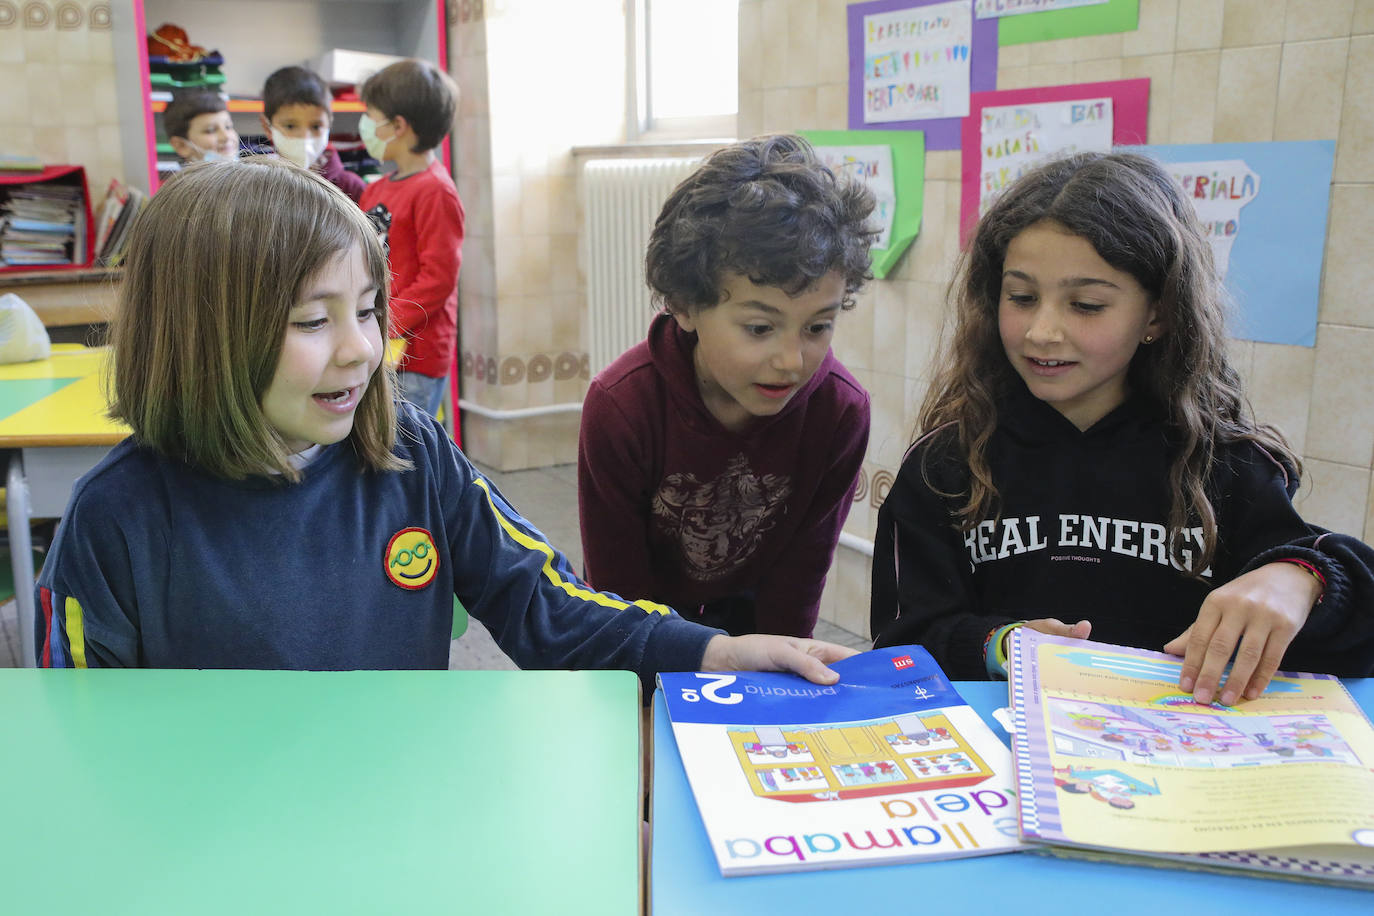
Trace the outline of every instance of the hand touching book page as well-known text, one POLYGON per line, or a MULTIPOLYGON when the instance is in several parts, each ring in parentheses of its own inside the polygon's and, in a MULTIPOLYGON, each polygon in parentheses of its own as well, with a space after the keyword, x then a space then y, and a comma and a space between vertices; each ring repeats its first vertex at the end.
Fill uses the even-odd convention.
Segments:
POLYGON ((1010 754, 1002 742, 957 693, 929 654, 918 646, 869 651, 834 664, 841 681, 825 688, 794 675, 765 673, 663 673, 659 679, 683 762, 716 859, 724 876, 951 858, 1004 852, 1019 848, 1010 754))
POLYGON ((1199 705, 1177 687, 1181 660, 1161 653, 1048 636, 1023 627, 1013 633, 1009 667, 1022 833, 1025 839, 1051 845, 1058 851, 1082 849, 1148 864, 1243 870, 1280 876, 1374 887, 1374 729, 1339 680, 1333 676, 1279 672, 1261 697, 1231 707, 1199 705))

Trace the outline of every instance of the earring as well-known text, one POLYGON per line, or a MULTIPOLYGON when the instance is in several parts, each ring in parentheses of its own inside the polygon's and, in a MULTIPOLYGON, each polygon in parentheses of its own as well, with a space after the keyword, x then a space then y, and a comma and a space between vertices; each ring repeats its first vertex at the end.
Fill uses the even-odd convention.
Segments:
POLYGON ((1146 335, 1143 339, 1143 343, 1147 345, 1152 344, 1155 338, 1151 335, 1146 335))

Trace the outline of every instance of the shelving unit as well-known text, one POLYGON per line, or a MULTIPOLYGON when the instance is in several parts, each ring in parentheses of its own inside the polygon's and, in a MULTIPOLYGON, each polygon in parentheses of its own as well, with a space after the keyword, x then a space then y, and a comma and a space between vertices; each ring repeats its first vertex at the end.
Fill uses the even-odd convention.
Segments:
MULTIPOLYGON (((224 54, 225 83, 218 88, 232 97, 228 105, 240 135, 262 133, 258 117, 263 105, 257 96, 267 75, 280 66, 310 63, 333 48, 426 58, 444 69, 447 65, 445 0, 239 0, 231 5, 215 0, 134 0, 128 4, 112 4, 112 27, 115 33, 117 93, 122 130, 121 141, 128 182, 150 193, 158 186, 157 157, 160 115, 167 103, 150 100, 146 34, 167 21, 185 28, 192 42, 224 54)), ((355 101, 334 103, 336 133, 354 132, 363 106, 355 101)), ((448 141, 442 153, 448 156, 448 141)))

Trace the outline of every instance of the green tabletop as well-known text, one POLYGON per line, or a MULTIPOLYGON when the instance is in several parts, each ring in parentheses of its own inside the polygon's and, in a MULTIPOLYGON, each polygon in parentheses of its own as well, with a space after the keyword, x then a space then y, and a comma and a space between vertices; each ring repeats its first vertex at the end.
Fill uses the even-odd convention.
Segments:
POLYGON ((6 875, 3 910, 16 913, 637 913, 641 811, 638 681, 632 673, 501 671, 312 672, 2 669, 0 683, 5 739, 0 758, 0 872, 6 875))

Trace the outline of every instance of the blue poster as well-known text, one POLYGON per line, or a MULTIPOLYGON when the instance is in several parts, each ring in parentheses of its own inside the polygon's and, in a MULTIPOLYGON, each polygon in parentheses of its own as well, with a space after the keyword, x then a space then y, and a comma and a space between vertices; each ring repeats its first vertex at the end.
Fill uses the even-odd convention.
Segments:
POLYGON ((1335 148, 1334 140, 1312 141, 1141 146, 1128 148, 1152 155, 1168 166, 1197 208, 1235 307, 1232 335, 1243 340, 1314 347, 1335 148))

